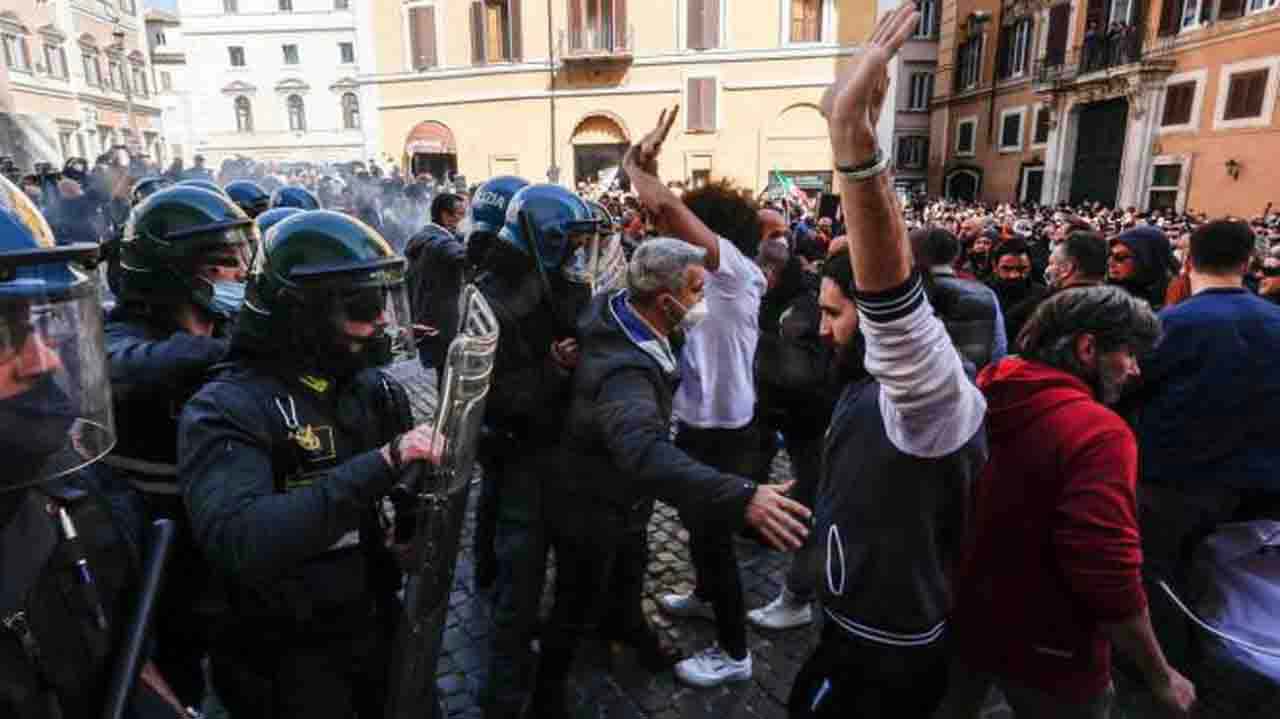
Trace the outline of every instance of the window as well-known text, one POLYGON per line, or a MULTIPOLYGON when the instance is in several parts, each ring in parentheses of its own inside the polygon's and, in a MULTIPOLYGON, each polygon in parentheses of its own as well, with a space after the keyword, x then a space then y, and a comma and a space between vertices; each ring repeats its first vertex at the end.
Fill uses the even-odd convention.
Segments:
POLYGON ((132 89, 134 93, 144 98, 149 96, 145 73, 143 69, 139 67, 134 67, 132 71, 132 89))
POLYGON ((962 156, 973 156, 975 149, 975 140, 977 125, 977 117, 970 117, 959 120, 956 127, 956 154, 962 156))
POLYGON ((721 10, 721 0, 686 0, 687 5, 686 48, 696 50, 714 49, 720 46, 721 10))
POLYGON ((237 132, 242 133, 253 133, 253 121, 251 105, 249 99, 243 96, 237 96, 234 101, 234 111, 235 115, 237 132))
POLYGON ((30 72, 30 56, 26 37, 6 33, 3 37, 3 47, 5 63, 12 70, 20 72, 30 72))
MULTIPOLYGON (((1185 29, 1197 26, 1199 22, 1200 8, 1200 0, 1186 0, 1180 22, 1180 28, 1185 29)), ((1171 3, 1176 0, 1165 0, 1171 3)))
POLYGON ((1047 145, 1051 131, 1052 115, 1052 110, 1048 107, 1040 106, 1036 108, 1032 142, 1032 147, 1047 145))
POLYGON ((59 130, 59 144, 61 153, 64 159, 71 157, 71 144, 72 130, 59 130))
POLYGON ((1064 64, 1068 37, 1071 8, 1071 4, 1063 3, 1052 7, 1049 11, 1047 31, 1045 37, 1045 49, 1044 58, 1046 67, 1055 67, 1064 64))
POLYGON ((1003 27, 1000 34, 1000 55, 998 65, 998 76, 1002 79, 1021 77, 1026 73, 1030 52, 1032 22, 1030 18, 1024 18, 1010 25, 1003 27))
POLYGON ((1262 11, 1275 6, 1277 0, 1249 0, 1248 7, 1248 12, 1253 13, 1262 11))
POLYGON ((915 72, 910 75, 908 104, 907 109, 913 111, 927 110, 932 97, 934 77, 933 73, 927 72, 915 72))
POLYGON ((44 46, 44 55, 47 75, 63 79, 69 79, 65 48, 61 46, 47 43, 44 46))
POLYGON ((225 13, 233 14, 238 13, 238 0, 223 0, 223 9, 225 13))
POLYGON ((960 44, 957 51, 956 90, 961 91, 977 88, 980 79, 983 39, 981 35, 977 35, 960 44))
POLYGON ((293 12, 293 4, 292 0, 278 0, 278 7, 280 11, 285 12, 293 12))
POLYGON ((284 62, 287 65, 295 65, 299 64, 299 55, 298 46, 295 44, 286 44, 282 46, 284 62))
POLYGON ((896 166, 901 169, 921 169, 926 168, 928 152, 928 138, 923 136, 902 136, 897 139, 897 147, 896 166))
POLYGON ((917 7, 920 14, 920 19, 916 30, 913 36, 918 39, 929 39, 937 36, 939 23, 939 0, 919 0, 917 7))
POLYGON ((354 93, 347 92, 343 95, 341 101, 341 107, 343 119, 343 125, 345 129, 352 130, 360 128, 360 119, 358 99, 354 93))
POLYGON ((822 41, 823 13, 825 2, 821 0, 785 0, 789 2, 790 12, 790 19, 789 38, 791 43, 816 43, 822 41))
POLYGON ((1228 121, 1261 117, 1270 73, 1269 68, 1231 74, 1223 119, 1228 121))
POLYGON ((306 130, 306 124, 304 104, 301 96, 295 94, 288 96, 286 103, 289 126, 291 131, 301 132, 306 130))
POLYGON ((1157 157, 1153 160, 1151 182, 1148 192, 1148 210, 1166 210, 1179 211, 1182 205, 1187 166, 1190 157, 1170 156, 1157 157))
POLYGON ((228 48, 230 64, 233 67, 243 67, 246 65, 245 54, 245 49, 241 46, 230 46, 228 48))
POLYGON ((1025 106, 1003 110, 1000 114, 1000 139, 999 148, 1000 152, 1017 152, 1022 150, 1023 122, 1025 114, 1025 106))
POLYGON ((339 48, 340 62, 343 64, 354 64, 355 62, 354 44, 350 42, 339 42, 339 48))
POLYGON ((688 132, 713 132, 717 130, 717 100, 718 80, 714 77, 692 77, 686 81, 686 105, 689 109, 686 118, 687 123, 686 127, 688 132))
MULTIPOLYGON (((521 56, 519 25, 516 21, 519 17, 519 0, 476 0, 472 2, 471 11, 472 61, 477 65, 499 62, 512 62, 521 56)), ((592 3, 589 7, 598 7, 599 3, 592 3)))
POLYGON ((1168 85, 1165 90, 1164 107, 1161 120, 1161 127, 1190 124, 1191 119, 1193 102, 1197 83, 1192 81, 1168 85))
POLYGON ((100 61, 95 52, 86 51, 82 55, 84 76, 86 84, 95 87, 101 87, 102 82, 100 61))
POLYGON ((170 72, 166 71, 160 71, 160 79, 161 89, 167 92, 172 91, 173 87, 172 82, 172 76, 170 72))
POLYGON ((1110 17, 1110 22, 1129 23, 1132 19, 1130 14, 1133 4, 1133 0, 1112 0, 1110 17))
POLYGON ((124 80, 120 63, 116 61, 108 61, 108 88, 115 90, 123 90, 124 80))
POLYGON ((410 65, 413 70, 419 70, 435 67, 437 63, 435 10, 433 6, 408 8, 407 18, 409 29, 408 34, 410 41, 410 65))

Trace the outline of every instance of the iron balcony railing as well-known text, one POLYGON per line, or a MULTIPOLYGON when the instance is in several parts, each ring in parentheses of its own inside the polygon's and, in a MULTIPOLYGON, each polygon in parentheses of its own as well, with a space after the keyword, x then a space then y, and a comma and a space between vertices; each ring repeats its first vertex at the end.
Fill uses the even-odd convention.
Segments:
POLYGON ((1036 62, 1033 74, 1035 89, 1043 91, 1082 80, 1097 73, 1106 73, 1137 63, 1145 63, 1162 54, 1154 49, 1143 47, 1143 37, 1141 31, 1135 28, 1122 33, 1087 36, 1083 44, 1066 53, 1048 54, 1036 62))
POLYGON ((576 28, 561 32, 561 56, 566 59, 617 58, 630 58, 634 52, 634 28, 630 26, 614 26, 607 23, 597 27, 576 28))

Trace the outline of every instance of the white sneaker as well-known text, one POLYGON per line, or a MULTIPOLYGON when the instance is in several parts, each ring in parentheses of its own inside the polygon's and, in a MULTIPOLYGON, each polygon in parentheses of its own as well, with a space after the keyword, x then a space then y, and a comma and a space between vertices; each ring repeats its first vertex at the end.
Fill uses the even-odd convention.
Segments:
POLYGON ((747 620, 756 627, 768 630, 783 630, 792 629, 807 625, 813 621, 811 603, 795 601, 785 589, 775 599, 765 606, 754 609, 747 613, 747 620))
POLYGON ((709 688, 729 682, 750 680, 752 673, 752 659, 750 653, 742 660, 734 660, 717 645, 712 646, 678 663, 674 669, 676 676, 685 683, 696 687, 709 688))
POLYGON ((709 603, 697 598, 695 594, 666 594, 658 597, 658 605, 666 613, 678 617, 701 618, 714 621, 715 617, 713 609, 709 603))

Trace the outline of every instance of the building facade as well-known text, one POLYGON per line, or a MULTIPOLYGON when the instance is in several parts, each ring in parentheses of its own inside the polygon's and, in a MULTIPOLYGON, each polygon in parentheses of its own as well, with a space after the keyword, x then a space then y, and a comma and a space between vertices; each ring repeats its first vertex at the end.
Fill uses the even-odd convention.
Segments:
POLYGON ((0 155, 10 156, 22 169, 32 169, 36 163, 46 162, 59 166, 72 156, 91 159, 117 145, 162 159, 161 112, 153 97, 140 0, 6 0, 0 14, 0 155))
POLYGON ((194 114, 193 153, 204 155, 214 168, 224 160, 242 157, 265 161, 308 162, 344 162, 364 159, 363 118, 367 115, 356 80, 361 71, 362 56, 356 49, 355 7, 369 13, 394 14, 393 3, 343 0, 178 0, 194 114))
POLYGON ((898 187, 907 192, 927 192, 928 167, 930 140, 930 108, 935 88, 942 0, 920 0, 917 5, 922 16, 917 31, 904 46, 896 59, 893 74, 895 81, 891 89, 895 110, 893 129, 893 149, 895 165, 895 180, 898 187))
MULTIPOLYGON (((663 177, 694 183, 724 176, 757 193, 784 175, 809 192, 830 189, 832 164, 825 121, 817 109, 824 89, 870 31, 878 9, 875 0, 553 0, 549 3, 517 0, 400 0, 358 4, 359 53, 376 57, 375 70, 361 75, 362 101, 377 108, 369 127, 367 154, 437 178, 455 172, 473 180, 509 173, 567 184, 608 181, 616 176, 623 151, 655 125, 660 109, 680 104, 681 116, 660 158, 663 177)), ((885 113, 882 138, 891 142, 894 114, 885 113)))
POLYGON ((1275 0, 1092 0, 1078 3, 1013 0, 947 0, 943 7, 937 94, 932 106, 930 190, 947 196, 995 202, 1100 202, 1104 205, 1242 215, 1258 215, 1280 192, 1280 169, 1262 159, 1280 150, 1275 114, 1275 93, 1280 80, 1280 11, 1275 0))
POLYGON ((180 18, 174 14, 155 9, 148 9, 145 16, 145 29, 152 69, 151 86, 156 103, 161 106, 164 154, 168 159, 180 159, 189 166, 193 158, 194 121, 195 115, 187 69, 186 45, 180 18))

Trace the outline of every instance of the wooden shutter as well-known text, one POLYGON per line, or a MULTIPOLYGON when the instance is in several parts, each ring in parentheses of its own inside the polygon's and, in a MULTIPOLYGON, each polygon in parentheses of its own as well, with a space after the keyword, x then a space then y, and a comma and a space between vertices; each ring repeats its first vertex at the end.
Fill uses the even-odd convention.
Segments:
POLYGON ((997 78, 1006 78, 1010 75, 1013 46, 1012 39, 1016 26, 1014 25, 1006 25, 1000 29, 997 39, 997 47, 996 51, 997 59, 997 78))
POLYGON ((706 78, 701 81, 702 84, 700 89, 701 103, 703 107, 704 129, 710 131, 714 131, 717 127, 718 118, 716 112, 716 91, 717 81, 713 78, 706 78))
POLYGON ((614 0, 613 9, 614 16, 613 19, 614 35, 611 46, 616 49, 629 47, 630 41, 628 27, 628 23, 627 0, 614 0))
POLYGON ((1190 121, 1196 84, 1192 82, 1171 85, 1166 88, 1165 104, 1160 126, 1181 125, 1190 121))
POLYGON ((821 25, 820 0, 791 0, 791 42, 818 42, 821 38, 820 29, 821 25))
POLYGON ((1245 12, 1246 0, 1221 0, 1218 18, 1223 19, 1228 19, 1242 16, 1245 12))
POLYGON ((511 56, 510 61, 517 62, 523 60, 522 4, 520 0, 507 0, 508 19, 510 38, 511 56))
POLYGON ((470 12, 470 22, 472 53, 472 61, 474 65, 485 65, 487 55, 485 49, 485 9, 482 1, 477 0, 471 3, 470 12))
POLYGON ((419 70, 436 66, 437 62, 435 36, 435 10, 434 6, 410 8, 409 13, 409 27, 412 57, 411 61, 412 69, 419 70))
POLYGON ((706 0, 687 0, 687 48, 698 50, 708 49, 704 25, 706 0))
POLYGON ((1176 34, 1180 30, 1181 20, 1185 0, 1163 0, 1162 5, 1158 31, 1158 35, 1162 37, 1176 34))
MULTIPOLYGON (((582 0, 568 0, 568 16, 569 28, 571 37, 577 36, 581 38, 583 31, 583 15, 581 3, 582 0)), ((582 43, 581 39, 578 45, 570 45, 577 48, 582 43)))
POLYGON ((703 47, 708 48, 718 48, 720 43, 720 0, 703 0, 701 4, 703 9, 703 47))
POLYGON ((716 129, 716 109, 715 104, 716 82, 715 78, 689 78, 687 88, 687 93, 689 105, 689 120, 688 129, 692 131, 712 131, 716 129))
POLYGON ((1052 66, 1061 65, 1065 59, 1069 26, 1070 4, 1058 4, 1049 10, 1049 24, 1047 33, 1045 58, 1046 64, 1052 66))
POLYGON ((1230 79, 1228 94, 1224 116, 1224 120, 1230 120, 1257 117, 1261 114, 1266 85, 1269 78, 1269 70, 1263 69, 1232 75, 1230 79))

